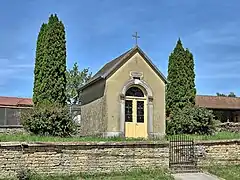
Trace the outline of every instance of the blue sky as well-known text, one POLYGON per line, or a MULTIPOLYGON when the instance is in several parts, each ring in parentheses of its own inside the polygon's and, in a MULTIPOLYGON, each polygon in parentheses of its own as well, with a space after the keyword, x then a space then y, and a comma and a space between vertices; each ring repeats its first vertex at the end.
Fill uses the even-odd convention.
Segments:
POLYGON ((78 62, 81 69, 87 67, 94 73, 104 64, 115 57, 134 46, 134 41, 131 35, 137 30, 140 36, 139 45, 147 54, 162 72, 167 76, 168 57, 175 46, 177 39, 181 38, 184 46, 190 49, 193 54, 195 59, 196 85, 198 94, 216 94, 216 92, 229 93, 231 90, 240 96, 239 82, 240 78, 239 68, 240 64, 240 2, 237 0, 225 1, 227 0, 180 0, 130 0, 41 0, 0 0, 0 60, 1 64, 0 69, 0 96, 32 97, 34 60, 36 41, 40 26, 43 22, 47 22, 48 18, 51 13, 56 13, 65 25, 67 42, 67 56, 68 68, 70 68, 74 62, 78 62))

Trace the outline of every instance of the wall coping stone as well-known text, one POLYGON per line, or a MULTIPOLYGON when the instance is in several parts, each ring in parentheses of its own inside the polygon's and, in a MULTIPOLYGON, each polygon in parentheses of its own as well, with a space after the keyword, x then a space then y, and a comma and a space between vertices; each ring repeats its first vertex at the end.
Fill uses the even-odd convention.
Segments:
POLYGON ((21 125, 0 125, 0 128, 23 128, 23 126, 21 125))
POLYGON ((170 146, 168 145, 170 144, 166 141, 167 142, 161 142, 155 141, 149 142, 140 141, 136 142, 0 142, 0 147, 17 147, 17 146, 25 148, 30 147, 43 147, 70 146, 89 147, 94 148, 98 147, 105 148, 136 148, 162 147, 162 148, 170 146))
POLYGON ((240 139, 229 139, 227 140, 204 140, 206 141, 202 140, 200 140, 193 142, 197 145, 221 145, 236 144, 240 144, 240 139))
MULTIPOLYGON (((43 147, 70 146, 74 146, 94 148, 144 148, 157 147, 162 148, 170 146, 168 141, 137 141, 125 142, 127 141, 119 142, 20 142, 14 141, 12 142, 0 142, 0 147, 16 147, 18 146, 23 148, 32 147, 43 147)), ((230 140, 222 140, 194 141, 195 146, 196 145, 221 145, 236 144, 240 144, 240 139, 234 139, 230 140)))

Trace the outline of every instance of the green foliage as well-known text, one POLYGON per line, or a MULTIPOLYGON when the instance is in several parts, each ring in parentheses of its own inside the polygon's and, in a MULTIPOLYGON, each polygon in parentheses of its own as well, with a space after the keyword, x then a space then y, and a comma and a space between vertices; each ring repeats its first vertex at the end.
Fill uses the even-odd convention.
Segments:
POLYGON ((60 21, 56 15, 51 15, 47 24, 43 24, 39 34, 38 39, 36 51, 36 58, 34 74, 34 95, 33 99, 35 105, 42 103, 46 101, 53 103, 66 104, 67 97, 66 96, 66 82, 67 84, 66 75, 66 48, 65 31, 63 23, 60 21))
POLYGON ((217 122, 214 119, 214 117, 213 112, 204 108, 192 106, 188 106, 190 107, 186 107, 181 110, 174 111, 170 120, 167 121, 167 134, 173 135, 174 134, 196 134, 203 135, 205 134, 210 135, 214 133, 216 129, 217 122))
POLYGON ((20 180, 31 180, 33 176, 33 173, 28 169, 20 169, 17 173, 17 179, 20 180))
MULTIPOLYGON (((180 136, 184 136, 195 140, 207 141, 218 140, 231 140, 240 139, 240 133, 232 132, 223 131, 221 132, 217 132, 212 135, 213 134, 206 135, 208 134, 204 135, 192 134, 186 134, 180 136)), ((170 140, 168 139, 174 139, 172 138, 177 139, 175 138, 179 136, 180 135, 168 135, 167 134, 166 139, 170 140)))
POLYGON ((195 80, 194 63, 194 59, 192 54, 187 48, 186 51, 186 57, 185 66, 184 66, 185 68, 187 80, 186 89, 186 94, 188 98, 188 102, 192 105, 195 105, 196 89, 195 84, 195 80))
POLYGON ((67 84, 66 88, 67 94, 67 102, 70 104, 80 104, 80 90, 79 92, 80 87, 86 83, 91 78, 92 74, 93 73, 89 73, 89 69, 87 68, 86 68, 81 71, 79 71, 77 63, 74 63, 73 68, 68 70, 67 73, 67 84))
POLYGON ((34 104, 36 104, 40 101, 39 97, 41 92, 41 86, 42 80, 44 77, 44 72, 42 69, 42 64, 44 57, 44 43, 47 25, 48 24, 43 23, 40 30, 37 41, 36 54, 35 60, 34 77, 33 97, 33 99, 34 104))
POLYGON ((216 93, 217 96, 230 97, 236 97, 235 93, 234 92, 230 92, 228 95, 221 93, 216 93))
POLYGON ((141 168, 143 169, 137 169, 120 172, 120 171, 104 173, 95 173, 91 172, 81 173, 61 174, 56 174, 50 175, 52 174, 47 175, 41 174, 35 174, 31 176, 31 180, 84 180, 98 180, 102 179, 107 180, 144 180, 149 179, 172 180, 174 179, 172 175, 170 174, 169 170, 161 168, 153 169, 155 168, 147 168, 145 169, 141 168))
POLYGON ((219 166, 219 164, 210 164, 212 165, 208 167, 204 167, 204 169, 208 171, 209 173, 214 174, 219 177, 224 178, 226 180, 239 180, 240 178, 240 165, 231 165, 231 164, 223 166, 219 166))
POLYGON ((71 136, 76 130, 76 126, 69 113, 69 110, 61 105, 53 103, 50 104, 44 103, 43 104, 36 106, 32 109, 29 109, 21 113, 21 123, 27 131, 28 131, 34 134, 44 136, 57 136, 62 137, 71 136))
MULTIPOLYGON (((107 138, 101 137, 90 137, 92 136, 84 137, 77 137, 79 136, 71 137, 64 137, 46 136, 42 136, 23 133, 18 133, 13 135, 11 134, 7 134, 1 133, 0 136, 0 142, 28 142, 140 142, 138 141, 147 142, 152 142, 152 140, 151 139, 137 138, 138 139, 132 138, 112 137, 107 138)), ((240 133, 230 132, 226 132, 222 131, 224 132, 217 132, 213 135, 194 135, 196 134, 190 135, 185 135, 188 136, 193 139, 200 140, 219 140, 236 139, 240 139, 240 133)), ((166 135, 166 139, 154 139, 154 142, 159 141, 163 142, 172 137, 172 135, 168 135, 167 137, 166 135)))
POLYGON ((222 122, 228 122, 226 121, 230 120, 232 112, 231 114, 231 111, 223 110, 213 110, 213 115, 214 113, 215 119, 216 119, 222 122))
POLYGON ((173 111, 174 110, 182 109, 186 106, 195 104, 195 100, 196 92, 195 83, 194 62, 193 56, 188 49, 185 50, 182 45, 181 40, 179 39, 176 46, 173 51, 169 57, 168 72, 168 76, 167 78, 169 83, 167 84, 166 97, 166 111, 168 117, 173 111))

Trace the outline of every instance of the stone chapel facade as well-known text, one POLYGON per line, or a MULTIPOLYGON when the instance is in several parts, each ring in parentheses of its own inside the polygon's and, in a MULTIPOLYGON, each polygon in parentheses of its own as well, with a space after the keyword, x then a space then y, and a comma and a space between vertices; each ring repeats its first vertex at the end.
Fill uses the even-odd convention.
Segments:
POLYGON ((117 136, 126 137, 141 138, 160 137, 165 135, 165 86, 167 81, 163 74, 156 67, 142 50, 137 45, 131 49, 105 65, 94 75, 92 79, 81 88, 82 101, 81 114, 80 132, 82 136, 93 135, 108 137, 117 136))

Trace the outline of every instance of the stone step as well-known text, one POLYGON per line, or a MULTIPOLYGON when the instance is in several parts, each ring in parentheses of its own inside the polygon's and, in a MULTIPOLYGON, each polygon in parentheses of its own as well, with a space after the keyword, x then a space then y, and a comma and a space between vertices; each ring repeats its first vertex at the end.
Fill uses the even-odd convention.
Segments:
POLYGON ((173 164, 175 165, 171 165, 170 169, 172 169, 170 170, 176 173, 180 173, 181 171, 181 173, 185 172, 183 173, 192 172, 199 172, 199 171, 196 166, 197 165, 191 164, 173 164))

